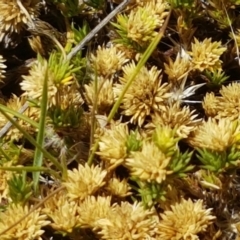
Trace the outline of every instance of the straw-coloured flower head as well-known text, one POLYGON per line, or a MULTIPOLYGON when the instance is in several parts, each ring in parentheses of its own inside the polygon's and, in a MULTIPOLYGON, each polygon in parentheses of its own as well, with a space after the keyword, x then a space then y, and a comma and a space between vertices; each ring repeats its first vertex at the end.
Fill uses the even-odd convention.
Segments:
POLYGON ((136 202, 132 205, 127 202, 121 202, 121 205, 117 205, 113 206, 112 213, 107 218, 102 220, 98 222, 100 230, 99 233, 102 237, 101 239, 107 239, 105 240, 116 239, 122 240, 129 239, 141 240, 146 239, 153 239, 154 236, 157 229, 157 219, 158 218, 154 217, 153 211, 149 210, 145 210, 141 203, 136 202))
POLYGON ((107 78, 113 76, 117 71, 121 70, 123 64, 124 64, 129 60, 125 58, 125 57, 124 53, 119 50, 118 49, 118 48, 112 45, 112 46, 108 47, 110 48, 98 46, 98 48, 96 52, 96 55, 93 54, 92 53, 90 57, 91 67, 93 71, 96 71, 97 75, 100 76, 107 78))
POLYGON ((209 118, 208 121, 203 121, 197 128, 193 133, 193 137, 189 138, 189 141, 192 146, 196 148, 205 148, 221 152, 227 150, 227 148, 231 147, 238 142, 239 135, 240 131, 240 126, 235 123, 237 122, 230 121, 232 120, 226 118, 220 119, 218 120, 209 118))
MULTIPOLYGON (((131 116, 131 123, 138 123, 139 126, 143 125, 146 117, 157 111, 165 109, 165 104, 166 100, 170 97, 169 89, 169 85, 167 83, 161 84, 162 75, 161 77, 160 73, 162 72, 155 67, 153 67, 149 70, 143 66, 127 91, 123 98, 122 103, 123 114, 127 116, 131 116)), ((114 88, 115 97, 118 98, 124 88, 126 83, 130 78, 136 67, 135 63, 131 63, 124 67, 123 66, 124 76, 120 80, 120 84, 116 84, 114 88)))
POLYGON ((111 197, 103 197, 99 196, 97 197, 93 196, 89 196, 85 198, 83 202, 81 202, 78 208, 78 214, 79 212, 81 226, 86 227, 94 228, 94 229, 99 227, 98 221, 102 221, 100 220, 108 217, 112 213, 111 204, 111 197))
POLYGON ((34 19, 38 16, 39 10, 39 5, 40 1, 38 0, 22 0, 18 2, 19 1, 13 0, 9 0, 11 1, 1 1, 0 4, 0 41, 3 41, 8 42, 8 40, 3 38, 6 38, 13 33, 19 34, 25 25, 30 23, 31 24, 34 19))
POLYGON ((167 5, 161 1, 154 1, 156 0, 150 2, 146 2, 144 6, 139 6, 134 8, 130 13, 128 17, 124 15, 119 15, 117 19, 118 24, 114 25, 120 30, 118 31, 122 37, 124 34, 126 38, 126 42, 133 42, 141 47, 146 47, 149 42, 158 34, 156 30, 160 28, 163 24, 164 20, 168 13, 167 10, 167 5))
POLYGON ((152 116, 152 122, 146 125, 147 130, 155 129, 157 125, 158 126, 168 126, 172 129, 175 129, 176 131, 177 136, 183 138, 187 138, 191 132, 195 129, 198 124, 199 120, 197 118, 196 120, 197 114, 193 114, 195 113, 195 111, 191 111, 188 106, 181 107, 179 102, 178 102, 167 106, 165 110, 161 112, 157 112, 153 115, 152 116))
POLYGON ((219 98, 219 101, 221 109, 220 114, 223 116, 227 117, 231 117, 231 119, 239 119, 240 115, 239 107, 240 107, 239 95, 240 93, 240 85, 238 82, 234 82, 226 86, 222 86, 220 93, 222 96, 222 98, 219 98))
MULTIPOLYGON (((15 96, 17 95, 12 95, 12 96, 8 101, 6 105, 9 109, 17 111, 25 104, 26 100, 26 98, 22 96, 20 97, 15 96)), ((8 131, 5 136, 6 139, 16 140, 17 141, 23 137, 23 135, 18 129, 13 126, 8 130, 8 131)), ((28 109, 22 114, 25 116, 26 116, 31 119, 37 121, 39 120, 40 111, 38 108, 32 107, 28 107, 28 109)), ((32 125, 23 120, 19 119, 18 122, 19 125, 25 130, 29 133, 33 133, 37 130, 35 128, 31 126, 32 125)), ((1 128, 6 124, 8 120, 6 119, 4 115, 0 114, 0 128, 1 128)))
POLYGON ((117 178, 111 178, 108 182, 106 188, 111 194, 112 195, 120 197, 125 197, 131 194, 130 191, 131 189, 129 185, 128 184, 126 179, 124 179, 121 181, 117 178))
MULTIPOLYGON (((12 177, 12 173, 11 171, 1 170, 0 171, 0 203, 6 200, 7 199, 9 199, 8 192, 9 194, 9 189, 8 182, 11 178, 12 177)), ((12 166, 12 162, 7 162, 1 166, 5 167, 10 167, 12 166)))
POLYGON ((79 215, 77 211, 78 205, 76 201, 73 201, 69 199, 65 193, 65 192, 60 191, 59 194, 54 195, 52 198, 45 203, 45 207, 42 211, 47 214, 50 219, 51 217, 51 222, 50 226, 55 230, 62 233, 66 234, 67 233, 71 233, 74 229, 80 225, 79 220, 79 215))
POLYGON ((172 173, 172 171, 169 171, 167 168, 170 162, 171 158, 166 156, 165 154, 161 152, 157 146, 152 142, 143 141, 142 149, 143 150, 132 152, 131 157, 126 159, 126 165, 129 169, 131 171, 131 175, 137 177, 142 180, 150 182, 155 181, 159 183, 163 182, 166 179, 167 175, 172 173))
POLYGON ((5 72, 6 65, 3 63, 7 60, 4 59, 2 55, 0 55, 0 83, 4 80, 5 76, 6 75, 4 75, 6 71, 5 72))
POLYGON ((219 69, 221 69, 221 65, 222 61, 221 62, 220 57, 226 49, 225 47, 221 47, 221 42, 212 42, 211 38, 207 39, 206 38, 203 42, 199 42, 195 37, 195 41, 196 42, 192 43, 192 51, 188 53, 191 55, 192 59, 192 64, 193 68, 202 72, 202 71, 206 70, 213 71, 219 69))
POLYGON ((170 57, 168 63, 169 64, 164 63, 165 71, 165 72, 168 76, 168 80, 173 83, 175 83, 179 81, 191 70, 191 66, 190 59, 185 57, 182 57, 181 54, 178 53, 176 58, 174 62, 170 57))
POLYGON ((127 155, 127 148, 126 144, 128 137, 129 133, 128 128, 126 124, 120 124, 122 123, 118 124, 112 124, 110 129, 105 129, 105 130, 102 136, 100 136, 99 143, 99 150, 97 154, 99 155, 101 159, 107 163, 108 168, 113 169, 120 165, 124 162, 127 155))
POLYGON ((159 225, 159 239, 170 240, 177 240, 181 239, 186 240, 197 240, 199 239, 197 235, 198 234, 206 231, 207 227, 212 223, 212 220, 216 218, 210 214, 211 209, 205 209, 203 205, 203 201, 201 199, 193 203, 191 199, 187 200, 183 199, 181 202, 171 206, 171 210, 166 211, 162 214, 160 214, 162 219, 159 225))
MULTIPOLYGON (((41 60, 43 61, 36 60, 32 65, 28 75, 23 75, 23 80, 20 84, 21 87, 23 91, 25 91, 24 95, 27 96, 32 99, 39 99, 42 95, 42 93, 45 77, 48 70, 47 61, 45 60, 41 60)), ((50 99, 54 97, 57 91, 57 87, 55 86, 52 78, 49 78, 48 85, 48 98, 50 99)))
POLYGON ((211 93, 207 93, 204 98, 202 104, 203 107, 207 116, 210 117, 214 117, 218 114, 219 110, 219 101, 218 97, 215 96, 213 92, 209 92, 211 93))
POLYGON ((222 86, 221 90, 219 91, 221 95, 222 96, 216 96, 212 93, 207 93, 207 94, 204 99, 203 103, 203 107, 207 115, 212 117, 221 118, 228 118, 232 120, 236 120, 240 118, 240 103, 239 99, 240 89, 240 84, 236 82, 234 82, 226 86, 222 86))
POLYGON ((42 240, 41 236, 44 232, 43 227, 47 225, 49 225, 50 221, 46 221, 47 217, 45 214, 40 214, 40 209, 36 209, 35 211, 28 215, 27 215, 30 211, 33 208, 26 205, 24 207, 20 205, 10 204, 6 211, 2 212, 0 212, 0 232, 4 231, 5 230, 10 227, 11 227, 7 232, 1 235, 1 240, 15 239, 22 240, 31 239, 35 239, 42 240), (24 217, 20 222, 16 224, 16 222, 22 218, 23 217, 24 217))
POLYGON ((96 108, 99 114, 104 114, 108 113, 112 106, 114 102, 113 84, 113 80, 102 78, 104 77, 99 77, 95 80, 98 82, 93 81, 89 84, 87 85, 86 83, 85 88, 86 92, 85 93, 86 99, 91 108, 92 107, 96 100, 96 108), (97 83, 97 88, 96 86, 97 83))
POLYGON ((57 53, 56 52, 52 52, 48 60, 44 59, 39 56, 37 60, 33 62, 29 71, 29 74, 23 76, 23 80, 20 84, 23 91, 25 91, 23 95, 29 97, 27 98, 33 99, 40 100, 42 96, 43 88, 46 76, 47 77, 48 89, 48 99, 49 105, 56 105, 56 94, 60 91, 65 87, 70 85, 73 83, 72 78, 73 80, 72 73, 73 69, 73 65, 70 65, 70 61, 65 61, 64 58, 57 53))
POLYGON ((105 184, 105 180, 104 179, 107 173, 107 171, 106 170, 102 170, 99 166, 91 166, 91 167, 87 164, 83 165, 79 164, 78 169, 68 170, 68 177, 67 181, 63 183, 63 184, 66 188, 68 192, 67 194, 70 199, 77 200, 77 199, 81 200, 85 198, 89 195, 91 195, 98 191, 100 187, 101 187, 105 184))

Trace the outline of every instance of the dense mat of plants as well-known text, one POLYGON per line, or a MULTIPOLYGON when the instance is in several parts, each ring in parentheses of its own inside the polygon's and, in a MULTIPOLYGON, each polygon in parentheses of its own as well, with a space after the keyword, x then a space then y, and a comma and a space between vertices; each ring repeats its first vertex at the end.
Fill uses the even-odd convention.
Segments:
POLYGON ((239 80, 240 72, 239 48, 240 44, 240 0, 117 0, 113 1, 101 0, 0 0, 0 204, 0 240, 64 239, 161 240, 187 240, 240 239, 240 84, 239 80))

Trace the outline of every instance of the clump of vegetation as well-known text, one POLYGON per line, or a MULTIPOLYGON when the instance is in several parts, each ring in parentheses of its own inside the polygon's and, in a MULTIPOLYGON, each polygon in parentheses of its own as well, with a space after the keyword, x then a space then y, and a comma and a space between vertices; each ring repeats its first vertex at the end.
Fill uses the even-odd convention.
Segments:
POLYGON ((8 2, 0 0, 0 219, 0 239, 66 239, 97 239, 128 239, 185 240, 240 239, 240 226, 239 187, 240 181, 240 85, 238 77, 240 73, 239 48, 240 42, 239 0, 135 0, 129 1, 77 0, 12 0, 8 2))

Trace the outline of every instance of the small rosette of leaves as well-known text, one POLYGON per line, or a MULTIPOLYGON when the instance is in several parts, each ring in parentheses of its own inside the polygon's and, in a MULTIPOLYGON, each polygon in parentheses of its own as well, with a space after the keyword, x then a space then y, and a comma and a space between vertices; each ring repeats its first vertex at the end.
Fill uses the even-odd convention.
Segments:
POLYGON ((117 18, 117 23, 112 23, 116 30, 116 31, 120 37, 114 41, 123 45, 128 48, 133 49, 136 51, 141 52, 145 50, 158 33, 158 30, 163 26, 164 20, 168 14, 168 9, 167 5, 163 2, 159 1, 155 1, 151 2, 147 2, 143 7, 139 6, 134 9, 130 11, 129 15, 119 14, 117 18))
POLYGON ((197 175, 199 175, 200 184, 203 188, 213 190, 217 190, 222 188, 222 183, 220 179, 215 173, 209 170, 202 169, 198 171, 197 175))
POLYGON ((115 39, 114 41, 115 43, 119 43, 129 48, 132 48, 136 50, 140 50, 140 48, 138 44, 128 37, 127 24, 128 26, 128 16, 124 14, 121 14, 117 16, 117 23, 111 23, 116 29, 117 34, 118 32, 119 38, 115 39))
POLYGON ((178 148, 178 143, 180 139, 179 137, 176 137, 176 132, 175 130, 170 128, 171 127, 163 126, 164 127, 157 126, 154 132, 152 137, 153 141, 156 145, 166 156, 170 156, 174 155, 174 154, 178 148))
POLYGON ((233 146, 223 151, 217 151, 209 149, 204 148, 202 149, 197 149, 198 154, 197 155, 198 159, 200 160, 203 165, 202 167, 209 170, 213 172, 219 173, 238 165, 239 163, 240 155, 240 151, 234 146, 233 146))
POLYGON ((13 202, 13 203, 18 204, 23 204, 27 202, 32 194, 32 182, 27 182, 27 179, 26 172, 21 173, 23 174, 13 174, 11 179, 9 180, 8 181, 9 191, 9 195, 13 202))
POLYGON ((179 176, 180 177, 185 177, 187 172, 191 171, 194 167, 194 166, 189 164, 191 159, 192 155, 193 152, 189 152, 187 151, 183 153, 182 153, 178 150, 177 150, 172 157, 169 167, 173 172, 175 174, 179 176))
POLYGON ((218 70, 210 71, 205 71, 205 77, 207 78, 208 84, 211 87, 218 87, 222 85, 227 79, 228 81, 229 76, 226 76, 224 72, 223 73, 222 69, 216 69, 218 70))
POLYGON ((165 186, 164 184, 160 184, 155 182, 148 183, 148 182, 137 181, 137 183, 139 187, 137 190, 139 192, 139 196, 140 195, 145 208, 150 208, 161 201, 165 201, 165 197, 164 197, 166 193, 165 186))
POLYGON ((141 149, 142 143, 142 142, 139 135, 137 131, 131 131, 127 138, 126 142, 127 152, 128 153, 132 152, 133 151, 137 151, 141 149))
POLYGON ((63 56, 56 52, 53 52, 50 56, 49 60, 48 61, 49 74, 54 80, 55 85, 61 85, 59 84, 65 85, 69 85, 72 81, 72 74, 80 69, 80 67, 76 67, 68 61, 65 60, 63 56))
POLYGON ((79 44, 89 32, 90 30, 88 23, 85 21, 83 21, 83 25, 82 27, 77 29, 77 27, 76 29, 74 25, 72 22, 71 29, 71 30, 73 34, 73 39, 75 44, 79 44))
POLYGON ((63 128, 61 127, 69 128, 67 127, 74 128, 78 128, 82 122, 83 112, 82 108, 79 105, 79 107, 71 105, 69 107, 64 109, 59 106, 53 106, 48 110, 48 114, 51 119, 51 123, 53 124, 55 128, 63 128))

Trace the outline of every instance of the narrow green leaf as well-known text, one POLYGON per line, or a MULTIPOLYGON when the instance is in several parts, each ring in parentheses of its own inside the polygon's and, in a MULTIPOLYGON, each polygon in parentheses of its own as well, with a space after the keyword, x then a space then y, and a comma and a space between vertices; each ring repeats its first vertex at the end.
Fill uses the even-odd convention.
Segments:
POLYGON ((26 116, 21 113, 20 113, 9 108, 1 104, 0 103, 0 108, 1 110, 6 112, 16 117, 25 121, 34 127, 38 128, 37 129, 39 128, 39 124, 36 122, 32 120, 26 116))
MULTIPOLYGON (((43 148, 44 144, 44 139, 46 120, 47 113, 48 93, 48 71, 46 71, 45 74, 42 97, 41 102, 41 107, 40 120, 38 133, 37 138, 37 144, 43 148)), ((43 162, 43 153, 40 148, 38 148, 36 147, 35 149, 33 165, 35 167, 41 167, 43 162)), ((35 194, 38 192, 38 191, 40 172, 34 172, 32 173, 33 177, 33 186, 35 194)))
POLYGON ((19 124, 6 113, 0 108, 0 112, 5 116, 7 120, 11 122, 13 126, 17 128, 30 143, 37 148, 38 148, 43 152, 44 156, 50 160, 60 171, 62 171, 62 167, 61 165, 55 157, 53 156, 43 148, 42 147, 42 146, 37 143, 34 138, 29 135, 19 124))
POLYGON ((57 179, 61 179, 58 173, 55 171, 49 168, 43 167, 26 166, 21 167, 19 166, 14 166, 4 167, 0 166, 0 170, 12 171, 16 172, 20 172, 24 171, 29 172, 43 172, 48 173, 55 177, 57 179))
POLYGON ((0 152, 7 161, 11 161, 11 160, 7 154, 5 152, 1 146, 0 147, 0 152))

